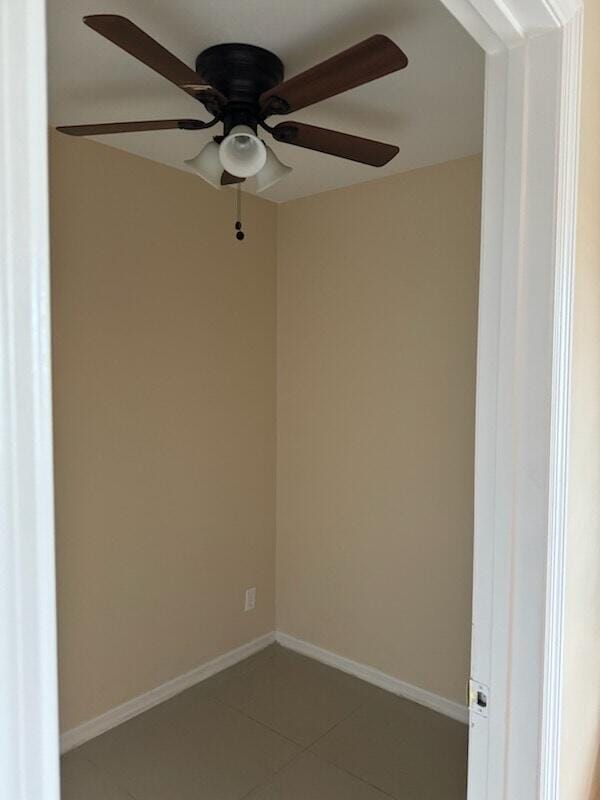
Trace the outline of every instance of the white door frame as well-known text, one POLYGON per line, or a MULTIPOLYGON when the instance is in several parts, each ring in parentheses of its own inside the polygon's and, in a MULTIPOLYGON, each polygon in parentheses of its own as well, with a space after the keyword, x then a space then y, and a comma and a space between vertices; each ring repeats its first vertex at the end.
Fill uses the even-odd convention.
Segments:
POLYGON ((12 800, 54 800, 59 797, 54 552, 48 245, 46 70, 45 0, 5 0, 0 3, 0 797, 12 800))
POLYGON ((481 269, 479 306, 475 480, 475 537, 471 678, 489 688, 488 708, 485 717, 470 706, 469 800, 559 800, 559 767, 569 401, 578 152, 582 6, 577 0, 442 0, 486 51, 486 78, 481 269))
MULTIPOLYGON (((487 717, 471 711, 469 800, 558 800, 568 433, 582 14, 581 0, 442 0, 486 52, 486 85, 482 235, 477 382, 474 593, 472 677, 490 690, 487 717)), ((59 799, 51 417, 46 119, 45 0, 8 0, 0 4, 0 77, 2 88, 0 127, 0 427, 2 434, 0 481, 0 795, 15 800, 55 800, 59 799)))

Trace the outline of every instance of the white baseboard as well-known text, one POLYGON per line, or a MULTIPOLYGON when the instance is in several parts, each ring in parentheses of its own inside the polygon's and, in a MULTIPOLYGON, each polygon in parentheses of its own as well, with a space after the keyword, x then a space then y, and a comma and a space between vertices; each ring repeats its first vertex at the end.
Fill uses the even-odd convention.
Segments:
POLYGON ((196 684, 258 652, 275 641, 275 634, 271 632, 224 654, 198 667, 120 705, 109 710, 101 715, 63 733, 60 738, 60 748, 63 753, 76 747, 187 689, 196 684))
POLYGON ((275 637, 277 642, 282 646, 331 666, 390 692, 427 707, 458 721, 467 724, 468 720, 468 711, 467 707, 456 702, 388 675, 372 667, 359 663, 298 638, 289 635, 282 632, 276 632, 275 637))
POLYGON ((256 653, 276 641, 282 646, 355 676, 369 683, 427 707, 463 723, 468 723, 468 710, 465 706, 388 675, 374 668, 357 662, 300 639, 281 632, 271 632, 224 654, 190 671, 167 682, 63 733, 60 738, 60 748, 62 753, 69 751, 200 682, 256 653))

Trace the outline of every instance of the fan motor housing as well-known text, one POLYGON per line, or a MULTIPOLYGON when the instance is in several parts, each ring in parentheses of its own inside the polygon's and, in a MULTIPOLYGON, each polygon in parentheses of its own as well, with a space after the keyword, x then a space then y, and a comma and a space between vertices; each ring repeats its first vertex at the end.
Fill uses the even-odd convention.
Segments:
POLYGON ((245 124, 256 130, 260 110, 258 101, 261 94, 284 80, 284 65, 275 54, 261 47, 239 43, 227 43, 212 46, 199 54, 196 60, 196 71, 205 77, 207 81, 227 97, 228 103, 223 112, 224 129, 225 136, 234 125, 245 124))

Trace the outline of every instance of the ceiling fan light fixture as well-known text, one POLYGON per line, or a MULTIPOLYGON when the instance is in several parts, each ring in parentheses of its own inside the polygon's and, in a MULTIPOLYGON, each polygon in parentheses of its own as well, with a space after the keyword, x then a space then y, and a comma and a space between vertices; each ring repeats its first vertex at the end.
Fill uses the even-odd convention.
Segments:
POLYGON ((292 168, 282 163, 272 149, 267 145, 265 145, 266 153, 266 162, 264 166, 256 176, 257 182, 257 192, 262 192, 274 185, 277 182, 292 172, 292 168))
POLYGON ((194 158, 188 159, 183 162, 192 169, 195 173, 201 177, 215 188, 221 189, 221 177, 223 169, 219 156, 219 145, 214 141, 210 141, 194 158))
MULTIPOLYGON (((373 81, 407 66, 408 58, 393 41, 383 34, 375 34, 284 81, 284 65, 274 53, 252 44, 222 43, 208 47, 198 54, 193 70, 130 20, 121 15, 100 13, 83 17, 87 26, 200 102, 212 117, 209 121, 180 118, 59 126, 61 133, 78 136, 164 130, 200 131, 222 122, 224 134, 217 136, 193 158, 185 160, 185 165, 215 188, 238 185, 249 177, 257 176, 257 191, 265 191, 291 171, 256 134, 259 125, 270 133, 276 141, 375 167, 382 167, 398 154, 397 146, 288 119, 272 127, 265 121, 271 116, 294 112, 373 81)), ((243 237, 241 230, 237 229, 239 239, 243 237)))
POLYGON ((222 169, 236 177, 247 178, 255 175, 263 169, 267 160, 267 153, 265 145, 249 126, 243 125, 236 125, 219 145, 219 156, 222 169))

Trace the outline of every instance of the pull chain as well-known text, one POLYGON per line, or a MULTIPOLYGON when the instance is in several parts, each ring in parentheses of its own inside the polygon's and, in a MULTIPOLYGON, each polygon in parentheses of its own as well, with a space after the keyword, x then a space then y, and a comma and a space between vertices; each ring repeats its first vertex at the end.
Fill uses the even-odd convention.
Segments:
POLYGON ((236 189, 236 220, 235 222, 236 238, 240 241, 244 239, 245 235, 242 229, 242 200, 241 183, 238 183, 236 189))

